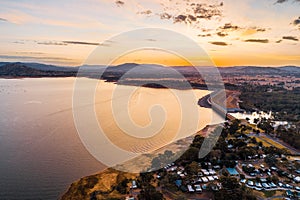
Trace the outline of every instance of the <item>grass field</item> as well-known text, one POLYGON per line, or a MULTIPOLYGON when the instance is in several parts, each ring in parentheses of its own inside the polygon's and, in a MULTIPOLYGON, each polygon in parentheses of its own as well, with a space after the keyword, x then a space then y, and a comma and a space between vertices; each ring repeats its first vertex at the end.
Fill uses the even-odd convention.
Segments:
POLYGON ((271 145, 275 147, 280 148, 280 149, 285 148, 284 146, 274 141, 273 140, 268 138, 264 136, 261 136, 260 138, 271 145))
POLYGON ((272 145, 264 140, 263 140, 259 137, 253 137, 255 138, 257 142, 262 142, 263 146, 269 147, 272 146, 272 145))

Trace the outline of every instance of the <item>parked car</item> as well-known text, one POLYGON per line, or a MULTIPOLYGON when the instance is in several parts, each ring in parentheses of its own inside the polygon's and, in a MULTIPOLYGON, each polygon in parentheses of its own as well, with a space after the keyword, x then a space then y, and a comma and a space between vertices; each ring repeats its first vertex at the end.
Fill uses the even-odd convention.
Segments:
POLYGON ((187 185, 188 191, 192 193, 195 192, 195 191, 191 185, 187 185))
POLYGON ((278 182, 278 186, 280 187, 284 187, 284 184, 280 182, 278 182))
POLYGON ((253 186, 254 185, 253 181, 250 180, 249 179, 247 183, 249 186, 253 186))
POLYGON ((202 191, 202 189, 200 185, 194 185, 195 190, 197 193, 201 193, 202 191))
POLYGON ((277 187, 276 184, 275 185, 272 181, 271 183, 268 184, 273 188, 276 188, 277 187))
POLYGON ((267 189, 271 188, 270 187, 267 183, 262 183, 262 186, 267 189))
POLYGON ((262 186, 260 182, 256 182, 255 185, 256 187, 261 188, 262 186))

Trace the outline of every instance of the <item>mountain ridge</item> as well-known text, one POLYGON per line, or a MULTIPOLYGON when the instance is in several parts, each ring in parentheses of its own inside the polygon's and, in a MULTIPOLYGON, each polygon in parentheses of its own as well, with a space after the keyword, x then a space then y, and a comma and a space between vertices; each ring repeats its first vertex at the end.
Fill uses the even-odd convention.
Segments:
MULTIPOLYGON (((0 76, 24 77, 45 76, 57 76, 61 77, 66 76, 75 76, 80 68, 81 67, 88 70, 91 72, 95 69, 105 70, 109 73, 119 73, 124 74, 124 73, 134 69, 135 73, 153 73, 166 72, 165 68, 169 68, 169 66, 158 65, 156 64, 148 64, 126 63, 114 66, 110 66, 106 68, 102 65, 86 65, 74 67, 60 66, 50 65, 38 63, 14 62, 0 62, 0 76)), ((221 74, 228 74, 232 73, 239 74, 278 74, 300 74, 300 66, 287 65, 285 66, 274 67, 252 66, 243 66, 221 67, 217 68, 221 74)), ((197 73, 198 70, 205 72, 210 72, 216 67, 203 67, 181 66, 170 66, 172 68, 183 74, 190 74, 197 73)))

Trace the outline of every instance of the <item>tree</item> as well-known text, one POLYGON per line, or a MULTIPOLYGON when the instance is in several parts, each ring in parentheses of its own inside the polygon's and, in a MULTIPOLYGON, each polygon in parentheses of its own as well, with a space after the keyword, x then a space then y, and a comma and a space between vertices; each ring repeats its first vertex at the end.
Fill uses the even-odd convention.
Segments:
POLYGON ((181 156, 181 160, 186 160, 184 161, 191 162, 196 160, 200 157, 198 157, 199 153, 199 148, 197 148, 192 146, 181 156))
POLYGON ((229 133, 232 135, 234 135, 239 128, 240 120, 236 119, 235 120, 234 119, 230 125, 229 129, 229 133))
POLYGON ((244 174, 240 174, 240 179, 245 179, 245 175, 244 174))
POLYGON ((158 191, 156 191, 155 187, 149 184, 145 186, 143 186, 145 187, 141 190, 139 196, 138 194, 138 199, 141 200, 162 200, 164 199, 163 194, 158 191))
POLYGON ((139 179, 138 180, 140 184, 142 187, 150 184, 151 182, 154 178, 152 173, 140 173, 139 179))
POLYGON ((128 191, 128 185, 126 185, 130 182, 129 181, 127 178, 123 180, 119 183, 118 184, 116 187, 116 190, 121 194, 126 194, 128 191))
POLYGON ((197 175, 199 170, 200 170, 199 164, 196 162, 194 161, 186 167, 186 169, 187 173, 193 175, 197 175))
POLYGON ((266 163, 270 166, 272 166, 276 165, 277 161, 276 157, 272 154, 268 154, 265 158, 266 159, 264 159, 266 163))

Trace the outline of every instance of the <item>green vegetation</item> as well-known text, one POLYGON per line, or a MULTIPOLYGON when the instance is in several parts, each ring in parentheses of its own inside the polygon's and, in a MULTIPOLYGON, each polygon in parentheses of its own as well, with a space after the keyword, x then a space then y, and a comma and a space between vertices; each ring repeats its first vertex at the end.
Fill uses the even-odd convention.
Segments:
POLYGON ((291 122, 289 127, 279 126, 277 130, 274 130, 270 121, 270 120, 263 119, 257 126, 264 131, 269 134, 274 134, 285 142, 298 149, 299 149, 300 145, 300 88, 296 88, 293 90, 287 90, 281 87, 269 86, 263 86, 245 85, 240 89, 241 91, 240 99, 242 102, 240 103, 240 107, 248 111, 259 110, 267 112, 272 110, 275 114, 275 120, 291 122))
POLYGON ((265 191, 263 192, 266 198, 267 196, 267 198, 270 197, 271 197, 275 195, 276 193, 276 191, 274 190, 270 190, 272 191, 265 191))
POLYGON ((165 154, 160 154, 152 160, 152 168, 157 169, 161 168, 165 166, 173 161, 174 153, 172 151, 168 150, 167 150, 163 153, 165 154))
POLYGON ((277 112, 276 118, 279 120, 296 121, 300 121, 300 89, 298 88, 291 90, 287 90, 281 87, 269 86, 262 86, 246 85, 240 88, 241 93, 240 98, 241 102, 240 104, 241 108, 250 111, 256 110, 256 109, 267 112, 271 110, 276 113, 277 112), (272 90, 270 93, 270 88, 272 90))
POLYGON ((156 188, 152 185, 154 180, 153 173, 141 173, 138 179, 139 187, 140 185, 141 189, 139 196, 138 194, 138 199, 141 200, 162 200, 164 199, 163 194, 156 190, 156 188))

